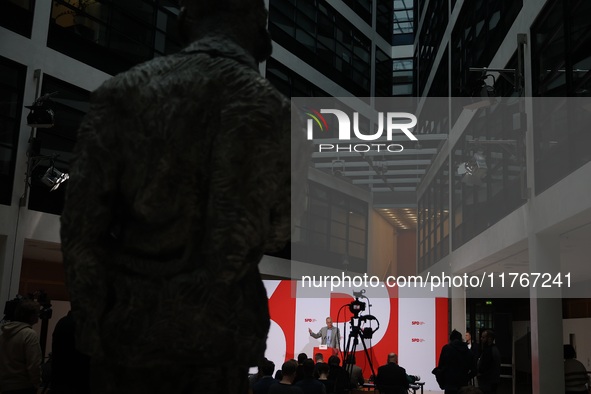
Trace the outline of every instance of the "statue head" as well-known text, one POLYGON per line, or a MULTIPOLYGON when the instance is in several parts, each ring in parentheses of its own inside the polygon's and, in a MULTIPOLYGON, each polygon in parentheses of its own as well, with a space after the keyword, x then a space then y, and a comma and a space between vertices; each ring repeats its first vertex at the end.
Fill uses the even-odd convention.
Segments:
POLYGON ((265 7, 264 0, 180 0, 181 12, 179 16, 179 24, 181 36, 186 44, 192 42, 212 33, 222 34, 232 39, 254 57, 257 62, 262 62, 270 56, 272 50, 270 37, 267 27, 267 19, 268 13, 265 7))

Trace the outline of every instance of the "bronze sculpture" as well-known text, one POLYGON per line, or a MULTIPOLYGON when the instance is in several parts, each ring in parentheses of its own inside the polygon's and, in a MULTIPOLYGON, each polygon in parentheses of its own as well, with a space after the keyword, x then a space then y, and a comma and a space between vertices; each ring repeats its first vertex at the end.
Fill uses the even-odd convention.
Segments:
POLYGON ((264 253, 282 248, 290 237, 290 176, 305 177, 305 166, 290 170, 290 102, 258 74, 257 64, 270 56, 271 42, 266 27, 267 14, 263 0, 184 0, 179 22, 183 36, 191 43, 178 54, 153 59, 111 79, 93 93, 90 110, 81 125, 63 213, 61 234, 67 279, 77 330, 77 347, 92 358, 95 392, 198 392, 235 393, 246 392, 247 370, 263 357, 269 322, 266 294, 257 266, 264 253))

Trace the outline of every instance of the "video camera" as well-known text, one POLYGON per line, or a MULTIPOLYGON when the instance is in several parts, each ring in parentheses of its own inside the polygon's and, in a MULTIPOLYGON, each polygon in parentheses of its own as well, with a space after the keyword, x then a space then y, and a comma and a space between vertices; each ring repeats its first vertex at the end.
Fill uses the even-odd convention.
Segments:
POLYGON ((42 290, 35 292, 34 294, 38 303, 40 304, 41 308, 39 318, 42 320, 49 320, 52 316, 52 306, 51 301, 47 293, 42 290))
POLYGON ((366 303, 362 302, 356 297, 355 301, 354 301, 349 304, 349 308, 350 312, 355 316, 353 317, 358 317, 361 312, 365 311, 366 307, 366 303))
POLYGON ((360 334, 363 338, 372 339, 373 333, 379 329, 379 322, 375 316, 369 315, 360 316, 361 312, 365 311, 366 307, 366 303, 359 300, 359 296, 360 297, 368 298, 364 295, 367 290, 363 289, 357 292, 353 290, 353 295, 356 299, 349 304, 349 309, 353 316, 351 319, 351 330, 352 334, 360 334), (371 327, 365 327, 361 330, 361 324, 370 321, 377 321, 378 326, 375 330, 371 327))

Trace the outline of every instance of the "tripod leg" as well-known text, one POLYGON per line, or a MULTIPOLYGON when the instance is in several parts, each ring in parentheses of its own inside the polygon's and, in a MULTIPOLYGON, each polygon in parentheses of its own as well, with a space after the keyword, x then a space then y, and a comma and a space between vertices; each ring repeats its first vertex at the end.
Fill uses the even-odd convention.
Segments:
MULTIPOLYGON (((358 334, 353 334, 353 333, 349 335, 349 340, 347 345, 345 355, 344 353, 343 366, 348 360, 350 355, 355 353, 358 342, 357 338, 358 334), (352 348, 350 345, 351 339, 353 339, 353 343, 352 348)), ((353 364, 347 364, 344 369, 348 372, 349 376, 351 376, 353 368, 353 364)))
POLYGON ((361 340, 364 350, 364 352, 369 363, 371 372, 375 379, 376 376, 371 358, 365 343, 363 336, 361 336, 361 340))
POLYGON ((355 352, 356 345, 356 336, 352 333, 351 333, 348 338, 347 344, 345 348, 345 351, 343 357, 343 365, 345 361, 349 356, 349 355, 355 352), (354 338, 355 340, 353 343, 353 345, 351 348, 351 342, 354 338))

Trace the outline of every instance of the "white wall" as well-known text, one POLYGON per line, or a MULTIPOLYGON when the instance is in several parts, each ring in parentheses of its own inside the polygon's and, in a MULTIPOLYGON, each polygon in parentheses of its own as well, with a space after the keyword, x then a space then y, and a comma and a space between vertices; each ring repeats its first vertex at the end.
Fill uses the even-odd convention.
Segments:
POLYGON ((370 208, 369 213, 368 253, 368 274, 378 276, 383 280, 386 275, 397 275, 396 243, 396 232, 393 226, 386 221, 383 217, 374 210, 370 208))
MULTIPOLYGON (((577 352, 577 359, 583 363, 588 371, 591 371, 591 338, 588 336, 591 331, 591 318, 579 318, 575 319, 563 319, 563 344, 569 344, 570 333, 575 335, 575 348, 577 352)), ((513 324, 513 342, 521 338, 531 331, 529 321, 515 321, 513 324)))

